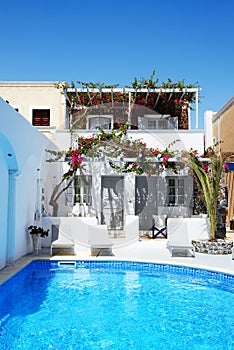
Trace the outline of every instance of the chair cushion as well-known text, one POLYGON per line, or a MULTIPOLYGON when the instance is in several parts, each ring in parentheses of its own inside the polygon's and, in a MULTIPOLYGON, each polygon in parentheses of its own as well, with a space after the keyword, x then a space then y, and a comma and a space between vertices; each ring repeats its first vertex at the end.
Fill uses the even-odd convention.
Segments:
POLYGON ((153 217, 155 224, 156 227, 165 227, 165 223, 166 215, 153 215, 153 217))

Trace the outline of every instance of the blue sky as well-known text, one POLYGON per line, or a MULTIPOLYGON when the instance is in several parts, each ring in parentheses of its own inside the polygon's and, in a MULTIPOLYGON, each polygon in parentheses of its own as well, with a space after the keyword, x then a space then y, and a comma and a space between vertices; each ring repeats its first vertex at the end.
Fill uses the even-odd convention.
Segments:
POLYGON ((1 0, 0 21, 1 38, 0 73, 0 81, 68 81, 103 82, 109 84, 118 83, 122 86, 129 85, 135 78, 149 77, 154 69, 160 81, 166 81, 169 76, 174 81, 185 79, 186 84, 197 82, 202 89, 199 110, 200 119, 199 126, 203 128, 203 114, 205 110, 218 111, 234 94, 234 0, 208 0, 187 1, 189 0, 166 1, 152 0, 120 0, 116 1, 106 0, 90 0, 86 1, 74 0, 65 1, 59 0, 10 0, 1 0))

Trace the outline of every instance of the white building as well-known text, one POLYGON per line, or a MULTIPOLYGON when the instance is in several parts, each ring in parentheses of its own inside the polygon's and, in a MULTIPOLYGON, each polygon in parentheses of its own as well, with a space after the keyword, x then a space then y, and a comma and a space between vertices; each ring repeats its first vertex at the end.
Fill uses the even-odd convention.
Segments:
MULTIPOLYGON (((99 133, 95 127, 100 126, 106 131, 119 128, 119 124, 128 124, 127 137, 136 140, 141 139, 147 143, 147 147, 165 149, 169 144, 173 144, 171 148, 180 152, 193 148, 202 154, 204 150, 204 130, 190 130, 189 106, 186 100, 184 105, 173 115, 167 107, 168 113, 158 112, 148 106, 147 99, 155 105, 161 94, 169 101, 175 93, 178 100, 188 93, 193 94, 197 103, 199 89, 171 89, 157 90, 111 89, 82 89, 74 88, 64 90, 64 95, 66 99, 66 114, 64 118, 65 129, 59 128, 52 139, 61 150, 68 149, 71 144, 76 147, 71 138, 69 131, 78 136, 89 137, 93 134, 99 133), (141 94, 145 99, 140 108, 136 98, 132 104, 134 94, 141 94), (120 101, 123 96, 124 101, 120 101)), ((85 171, 82 176, 78 173, 73 183, 59 200, 54 208, 50 206, 51 202, 44 203, 49 215, 67 216, 74 212, 80 215, 96 215, 100 223, 107 224, 110 230, 120 229, 124 227, 125 216, 131 214, 140 215, 140 230, 149 230, 152 225, 152 215, 161 213, 171 216, 191 216, 193 212, 193 180, 186 172, 178 174, 169 172, 163 176, 153 176, 149 177, 115 171, 109 164, 108 157, 104 160, 100 158, 94 159, 90 156, 87 161, 85 171)), ((45 188, 49 183, 49 179, 46 179, 45 188)), ((52 162, 50 167, 57 167, 52 162)), ((67 164, 63 164, 64 172, 67 164)), ((115 161, 121 161, 118 156, 115 161)), ((57 181, 62 176, 60 172, 57 181)), ((195 116, 198 120, 198 112, 195 116)), ((55 183, 50 187, 54 188, 55 183)))
MULTIPOLYGON (((171 216, 190 216, 194 213, 193 190, 193 181, 186 171, 181 170, 178 174, 170 172, 152 176, 136 175, 132 173, 118 172, 109 164, 109 159, 87 157, 84 161, 85 167, 84 173, 77 172, 75 179, 55 202, 54 197, 54 190, 68 166, 63 157, 58 162, 48 162, 50 155, 46 150, 68 150, 70 146, 75 147, 73 135, 87 137, 98 133, 96 127, 100 126, 107 132, 119 128, 120 124, 128 124, 127 137, 133 140, 141 140, 146 143, 147 147, 164 149, 171 143, 171 149, 180 151, 194 149, 202 154, 204 149, 204 131, 198 129, 198 88, 188 89, 147 89, 143 90, 125 89, 57 89, 54 82, 0 82, 0 94, 3 98, 0 102, 0 113, 2 121, 0 131, 1 152, 0 157, 2 171, 0 184, 3 197, 1 204, 1 222, 3 243, 0 254, 0 268, 30 251, 31 245, 26 229, 33 221, 37 199, 37 178, 40 173, 40 202, 43 214, 52 217, 67 217, 73 215, 96 216, 99 223, 107 224, 109 230, 117 232, 125 227, 125 219, 127 215, 137 215, 140 219, 140 230, 150 230, 152 223, 152 215, 161 213, 171 216), (190 124, 189 103, 185 98, 192 95, 196 105, 196 129, 191 131, 190 124), (176 102, 181 107, 173 109, 176 102)), ((127 161, 120 156, 114 159, 115 164, 123 166, 127 161)), ((130 163, 138 159, 129 159, 130 163)), ((46 241, 49 246, 51 239, 46 241)))

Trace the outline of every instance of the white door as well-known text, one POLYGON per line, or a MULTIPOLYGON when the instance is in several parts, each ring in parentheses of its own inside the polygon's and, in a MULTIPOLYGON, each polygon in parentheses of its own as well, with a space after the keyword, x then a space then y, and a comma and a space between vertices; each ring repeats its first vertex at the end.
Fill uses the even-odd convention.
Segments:
POLYGON ((157 214, 157 202, 156 181, 156 177, 136 176, 135 189, 135 214, 139 216, 139 224, 141 230, 150 230, 152 226, 152 215, 157 214))
POLYGON ((102 187, 101 194, 102 204, 101 223, 107 225, 108 229, 119 229, 119 230, 123 229, 124 215, 124 176, 102 176, 102 187))

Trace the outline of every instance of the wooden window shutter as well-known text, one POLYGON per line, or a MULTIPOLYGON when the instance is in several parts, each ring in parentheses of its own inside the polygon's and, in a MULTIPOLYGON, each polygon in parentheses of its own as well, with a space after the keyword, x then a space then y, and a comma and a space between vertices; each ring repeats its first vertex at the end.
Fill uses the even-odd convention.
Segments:
POLYGON ((32 124, 35 126, 50 126, 50 109, 33 109, 32 114, 32 124))

